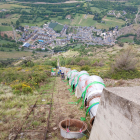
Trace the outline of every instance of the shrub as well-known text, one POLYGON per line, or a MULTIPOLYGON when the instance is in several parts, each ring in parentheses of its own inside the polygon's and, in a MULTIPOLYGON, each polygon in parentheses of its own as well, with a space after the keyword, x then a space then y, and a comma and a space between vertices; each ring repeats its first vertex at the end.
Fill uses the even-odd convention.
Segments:
POLYGON ((79 64, 78 62, 77 65, 84 66, 86 64, 85 60, 80 60, 79 64))
POLYGON ((51 62, 51 65, 56 68, 57 66, 57 60, 55 60, 51 62))
POLYGON ((137 70, 132 70, 134 71, 130 70, 128 71, 124 70, 120 70, 122 71, 117 71, 113 73, 108 72, 108 73, 103 76, 103 78, 108 78, 120 80, 118 79, 129 79, 140 78, 140 72, 137 70))
POLYGON ((127 49, 122 51, 116 58, 115 61, 111 66, 111 70, 112 72, 125 70, 126 71, 132 71, 136 69, 136 66, 138 62, 138 59, 136 59, 136 55, 137 55, 136 51, 133 50, 132 47, 131 47, 127 49))
POLYGON ((90 70, 89 66, 82 66, 81 68, 81 72, 82 70, 89 71, 90 70))
POLYGON ((18 94, 22 91, 18 90, 14 90, 13 92, 14 94, 18 94))
POLYGON ((17 84, 13 86, 12 85, 12 89, 19 90, 22 88, 22 84, 20 83, 21 84, 17 84))
POLYGON ((24 60, 21 65, 24 67, 33 67, 34 65, 34 63, 30 60, 24 60))
POLYGON ((104 66, 104 63, 100 61, 101 62, 96 61, 92 66, 100 66, 100 67, 104 66))
POLYGON ((25 93, 32 93, 33 92, 31 87, 22 87, 22 92, 25 93))

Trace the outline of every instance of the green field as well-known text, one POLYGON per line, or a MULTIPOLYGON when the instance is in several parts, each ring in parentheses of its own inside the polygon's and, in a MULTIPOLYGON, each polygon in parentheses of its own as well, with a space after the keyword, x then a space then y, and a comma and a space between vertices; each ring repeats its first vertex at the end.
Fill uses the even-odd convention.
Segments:
POLYGON ((101 29, 107 29, 108 31, 109 27, 111 27, 119 26, 120 29, 121 27, 121 26, 125 24, 125 21, 121 20, 122 19, 117 19, 114 17, 105 17, 101 20, 106 22, 104 23, 98 23, 96 24, 96 28, 101 29))
POLYGON ((81 14, 82 15, 76 14, 75 18, 73 20, 70 25, 75 26, 95 26, 97 22, 93 20, 93 17, 95 16, 91 15, 81 14))
POLYGON ((49 27, 54 29, 57 25, 59 23, 51 22, 50 21, 49 27))
POLYGON ((57 24, 54 29, 56 31, 61 31, 63 29, 63 25, 57 24))
POLYGON ((33 22, 27 23, 20 23, 21 26, 26 26, 24 25, 33 26, 40 26, 44 24, 45 24, 46 20, 41 20, 43 21, 32 23, 33 22))
POLYGON ((10 26, 0 26, 0 31, 12 31, 12 27, 10 26))
POLYGON ((17 23, 15 22, 19 19, 17 18, 11 18, 7 17, 9 18, 0 18, 0 23, 6 23, 11 24, 11 20, 13 23, 17 23))
POLYGON ((91 10, 94 12, 95 11, 99 13, 101 13, 101 10, 99 8, 95 7, 91 7, 91 10))
POLYGON ((6 40, 0 40, 0 44, 7 44, 7 43, 11 44, 14 43, 6 40))
POLYGON ((117 41, 124 43, 133 43, 134 41, 132 38, 128 37, 125 37, 121 38, 117 41))
POLYGON ((58 22, 58 23, 70 25, 70 19, 63 19, 61 18, 63 17, 59 16, 56 18, 51 18, 51 20, 58 22))
POLYGON ((24 52, 18 51, 6 52, 0 51, 0 60, 6 59, 9 58, 9 59, 12 58, 20 58, 24 56, 31 56, 32 54, 32 52, 24 52))
POLYGON ((0 10, 3 9, 8 9, 21 8, 28 8, 28 6, 24 6, 16 4, 8 4, 0 3, 0 10))

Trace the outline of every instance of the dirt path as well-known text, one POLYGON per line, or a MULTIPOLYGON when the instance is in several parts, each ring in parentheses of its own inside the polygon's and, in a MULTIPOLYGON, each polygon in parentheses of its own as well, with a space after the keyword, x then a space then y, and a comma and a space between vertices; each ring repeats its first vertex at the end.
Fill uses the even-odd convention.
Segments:
POLYGON ((140 11, 140 9, 138 9, 138 11, 136 15, 136 18, 134 19, 136 24, 137 24, 137 21, 138 15, 140 11))
POLYGON ((82 21, 82 17, 81 19, 78 24, 80 24, 82 21))
MULTIPOLYGON (((59 122, 67 118, 71 118, 80 119, 80 117, 84 117, 85 115, 85 111, 80 109, 80 104, 78 105, 68 104, 68 102, 73 102, 77 101, 77 98, 73 95, 69 95, 71 94, 68 90, 68 88, 71 86, 65 85, 68 83, 61 81, 60 77, 58 77, 56 78, 56 82, 55 93, 53 95, 53 102, 51 115, 49 123, 49 131, 47 137, 48 140, 64 140, 64 138, 60 136, 59 122)), ((89 117, 87 117, 87 119, 86 123, 89 122, 89 117)), ((90 129, 90 128, 91 127, 87 128, 90 129)))

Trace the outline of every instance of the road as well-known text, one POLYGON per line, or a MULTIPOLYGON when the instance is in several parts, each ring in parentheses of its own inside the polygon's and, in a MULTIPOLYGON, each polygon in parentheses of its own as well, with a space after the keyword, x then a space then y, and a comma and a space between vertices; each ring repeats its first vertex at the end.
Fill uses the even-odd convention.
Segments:
POLYGON ((11 24, 11 26, 13 30, 14 38, 17 43, 16 34, 16 33, 13 26, 11 24))
POLYGON ((137 21, 138 15, 140 11, 140 9, 138 9, 138 11, 136 15, 135 22, 137 25, 137 21))
MULTIPOLYGON (((33 2, 35 3, 29 2, 22 2, 16 1, 12 1, 13 3, 15 2, 16 3, 20 3, 31 4, 29 3, 34 4, 62 4, 75 3, 80 3, 85 1, 70 1, 62 2, 54 3, 40 2, 33 2)), ((7 1, 11 1, 11 0, 5 0, 7 1)))

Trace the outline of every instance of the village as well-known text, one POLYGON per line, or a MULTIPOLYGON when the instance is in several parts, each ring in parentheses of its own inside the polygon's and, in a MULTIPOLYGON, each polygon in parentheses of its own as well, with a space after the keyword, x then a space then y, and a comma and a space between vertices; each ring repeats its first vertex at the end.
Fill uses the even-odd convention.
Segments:
POLYGON ((113 30, 105 32, 101 32, 103 31, 101 29, 97 29, 94 27, 93 26, 89 27, 80 27, 82 26, 77 27, 73 27, 76 31, 75 33, 71 32, 70 33, 66 33, 69 27, 68 25, 64 25, 63 28, 60 33, 58 33, 51 28, 49 26, 49 22, 48 24, 44 24, 42 28, 35 26, 31 26, 30 29, 28 25, 27 24, 24 28, 24 31, 21 38, 18 40, 24 43, 23 44, 22 46, 25 47, 32 49, 36 49, 40 48, 41 50, 45 50, 46 48, 49 50, 53 49, 55 47, 60 46, 64 46, 68 44, 72 44, 74 42, 80 42, 84 43, 88 45, 106 45, 110 46, 114 45, 117 37, 121 35, 122 34, 119 34, 118 26, 116 26, 113 30))

